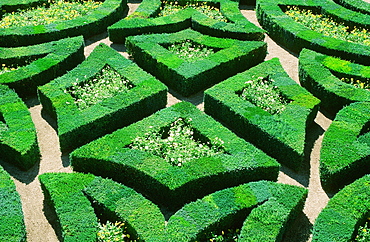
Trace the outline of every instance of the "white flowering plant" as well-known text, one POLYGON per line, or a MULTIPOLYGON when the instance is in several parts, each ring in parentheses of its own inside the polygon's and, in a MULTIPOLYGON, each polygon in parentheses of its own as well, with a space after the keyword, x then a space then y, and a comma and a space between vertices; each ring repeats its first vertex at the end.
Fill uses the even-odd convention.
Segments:
POLYGON ((285 110, 287 104, 291 101, 283 96, 276 85, 274 85, 274 81, 267 78, 262 77, 252 78, 252 79, 245 82, 246 85, 242 91, 240 95, 243 99, 247 100, 255 105, 272 114, 278 114, 285 110))
POLYGON ((170 126, 168 130, 164 129, 162 131, 156 132, 155 131, 146 133, 143 137, 136 137, 134 141, 130 144, 130 148, 149 152, 163 158, 173 166, 182 166, 184 163, 197 158, 213 156, 219 154, 224 153, 223 144, 224 143, 221 139, 217 138, 211 143, 210 141, 204 142, 196 139, 193 128, 190 126, 191 119, 177 118, 170 126))
POLYGON ((217 51, 213 48, 208 47, 204 45, 196 43, 190 40, 186 40, 184 41, 179 43, 175 43, 167 47, 168 50, 173 53, 177 55, 178 55, 178 57, 191 62, 201 59, 203 59, 212 54, 216 52, 217 51))
POLYGON ((76 80, 71 87, 64 91, 70 93, 75 100, 75 104, 82 110, 91 106, 107 98, 115 96, 119 93, 126 92, 134 86, 130 81, 123 77, 117 72, 108 65, 106 65, 98 74, 91 79, 81 84, 76 80))

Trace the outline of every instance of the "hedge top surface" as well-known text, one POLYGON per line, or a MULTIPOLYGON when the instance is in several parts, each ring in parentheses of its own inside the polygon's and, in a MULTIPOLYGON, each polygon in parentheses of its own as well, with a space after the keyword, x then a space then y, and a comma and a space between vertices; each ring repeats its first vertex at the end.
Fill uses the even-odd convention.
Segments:
MULTIPOLYGON (((125 0, 104 0, 103 4, 88 14, 71 20, 57 22, 45 25, 29 26, 6 28, 0 28, 0 46, 22 46, 32 44, 36 44, 48 41, 57 40, 63 38, 81 35, 86 36, 90 36, 93 34, 97 34, 96 30, 104 30, 107 26, 103 27, 112 19, 110 19, 117 11, 121 11, 122 7, 126 5, 127 1, 125 0)), ((46 1, 41 0, 36 2, 31 6, 38 5, 42 5, 46 1)), ((22 5, 18 7, 30 7, 26 5, 22 5)), ((5 7, 4 11, 9 11, 5 7)))
MULTIPOLYGON (((239 1, 223 0, 208 0, 204 1, 200 0, 189 1, 183 0, 177 2, 182 5, 188 3, 206 3, 210 5, 219 7, 221 14, 227 18, 228 22, 222 22, 209 17, 192 8, 188 8, 167 16, 156 17, 165 3, 159 0, 143 0, 140 5, 134 13, 122 20, 114 24, 108 28, 112 42, 118 41, 120 37, 150 33, 176 32, 185 28, 192 28, 198 31, 215 36, 244 39, 247 40, 262 40, 264 37, 264 30, 263 30, 247 20, 240 12, 239 7, 239 1), (116 30, 125 29, 121 31, 117 37, 112 34, 116 30)), ((168 2, 176 2, 171 0, 168 2)))
POLYGON ((351 184, 345 187, 332 197, 325 208, 321 212, 315 222, 313 229, 313 234, 312 241, 317 242, 346 241, 353 241, 359 226, 363 224, 367 220, 370 210, 370 175, 365 175, 365 176, 357 180, 351 184))
POLYGON ((94 50, 87 59, 74 69, 69 72, 65 75, 54 80, 46 85, 39 87, 39 91, 49 99, 51 100, 57 120, 58 126, 58 133, 63 134, 94 120, 113 112, 118 109, 129 105, 144 98, 154 91, 167 90, 165 86, 151 75, 142 70, 133 62, 125 58, 117 52, 104 44, 99 44, 94 50), (115 96, 106 99, 86 109, 80 110, 71 94, 67 91, 72 85, 81 83, 94 77, 98 72, 102 70, 105 65, 108 65, 132 83, 133 87, 127 92, 120 93, 115 96))
POLYGON ((358 88, 351 84, 346 83, 339 79, 339 76, 363 79, 370 79, 370 66, 361 65, 345 60, 331 56, 326 55, 307 49, 303 49, 300 54, 299 59, 300 69, 304 69, 314 80, 320 86, 326 90, 352 102, 355 101, 370 101, 370 91, 362 88, 358 88))
POLYGON ((286 6, 293 6, 306 7, 310 9, 315 8, 324 15, 331 17, 337 21, 346 23, 347 25, 361 27, 368 29, 370 28, 370 15, 357 12, 350 10, 329 0, 257 0, 257 16, 261 24, 278 42, 282 42, 288 48, 298 52, 303 48, 307 48, 319 51, 330 55, 334 55, 346 59, 355 60, 356 62, 366 64, 370 56, 370 47, 362 44, 354 43, 325 36, 323 34, 316 32, 301 24, 294 21, 294 19, 284 13, 283 8, 286 6), (297 42, 293 45, 289 45, 293 40, 297 42))
POLYGON ((366 2, 363 0, 334 0, 334 1, 343 6, 354 11, 360 12, 366 14, 370 14, 370 3, 366 2))
MULTIPOLYGON (((258 65, 248 70, 231 77, 224 81, 205 91, 205 94, 216 100, 224 105, 236 115, 261 130, 268 135, 269 139, 273 137, 292 149, 302 157, 304 152, 306 128, 313 120, 314 116, 320 101, 305 89, 292 80, 284 70, 281 65, 279 59, 274 58, 258 65), (246 82, 260 77, 267 78, 273 81, 274 85, 278 88, 283 96, 290 101, 282 112, 274 115, 271 114, 249 101, 244 99, 239 95, 246 86, 246 82)), ((256 139, 250 135, 240 130, 250 143, 256 139)), ((290 160, 286 160, 289 166, 296 167, 300 162, 290 160)))

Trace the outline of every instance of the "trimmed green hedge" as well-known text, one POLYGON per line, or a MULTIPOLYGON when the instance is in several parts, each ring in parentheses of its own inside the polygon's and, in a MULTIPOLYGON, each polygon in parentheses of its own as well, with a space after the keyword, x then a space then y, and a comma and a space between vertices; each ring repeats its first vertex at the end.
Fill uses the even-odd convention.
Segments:
POLYGON ((0 165, 0 241, 15 242, 26 241, 26 230, 24 222, 24 218, 22 208, 20 197, 16 189, 15 185, 10 176, 0 165))
POLYGON ((98 219, 90 202, 84 195, 85 194, 81 191, 94 180, 94 175, 89 175, 74 173, 47 173, 39 176, 40 183, 45 197, 45 201, 53 208, 57 218, 57 222, 64 242, 96 241, 98 229, 98 219))
MULTIPOLYGON (((0 28, 0 46, 22 46, 47 42, 64 38, 69 37, 83 35, 85 38, 102 32, 115 22, 122 18, 127 7, 127 0, 105 0, 103 4, 87 15, 81 16, 75 19, 71 20, 57 22, 45 25, 29 26, 6 28, 0 28)), ((45 1, 37 1, 38 5, 42 5, 45 1)), ((26 5, 19 5, 22 7, 26 7, 26 5)), ((2 9, 8 11, 7 7, 2 9)))
POLYGON ((37 87, 45 84, 56 77, 64 74, 79 64, 85 59, 84 54, 84 41, 82 36, 79 37, 69 38, 37 45, 24 47, 6 48, 0 47, 0 63, 4 64, 7 66, 14 65, 21 66, 17 69, 7 73, 0 74, 0 83, 5 84, 14 89, 15 89, 18 94, 23 97, 37 94, 37 87), (30 61, 33 61, 31 63, 24 65, 30 61))
POLYGON ((366 14, 370 14, 370 3, 366 2, 363 0, 333 0, 337 3, 345 7, 354 11, 360 12, 366 14))
POLYGON ((340 191, 332 198, 330 200, 326 207, 322 210, 315 222, 313 229, 313 234, 312 241, 315 242, 349 241, 353 241, 359 226, 363 225, 369 216, 370 212, 370 175, 366 175, 347 186, 340 191))
POLYGON ((340 188, 365 174, 370 173, 370 133, 368 132, 370 123, 370 102, 357 102, 346 107, 339 111, 334 120, 326 132, 323 139, 320 157, 320 177, 323 188, 333 190, 340 188))
POLYGON ((137 63, 145 70, 156 76, 157 78, 176 91, 185 96, 189 96, 195 93, 211 86, 237 73, 245 70, 263 61, 266 55, 267 47, 266 43, 261 41, 244 41, 232 39, 223 39, 204 35, 191 29, 187 29, 176 33, 166 34, 157 34, 133 36, 127 38, 126 45, 129 52, 134 58, 137 63), (190 40, 196 43, 220 50, 202 59, 191 62, 182 59, 175 54, 166 49, 165 46, 185 41, 190 40))
POLYGON ((136 35, 152 33, 169 33, 191 28, 204 34, 225 38, 232 38, 244 40, 264 40, 264 31, 247 20, 239 11, 239 1, 221 0, 211 0, 177 1, 181 4, 197 2, 206 3, 212 6, 217 6, 222 14, 228 19, 228 23, 212 19, 192 8, 185 9, 169 16, 157 17, 163 3, 159 0, 143 0, 134 13, 114 24, 108 28, 109 37, 112 42, 123 43, 126 37, 136 35))
POLYGON ((48 0, 6 0, 0 0, 0 17, 3 13, 3 11, 8 12, 12 12, 17 10, 18 9, 23 9, 37 6, 47 2, 48 0))
POLYGON ((27 107, 14 91, 8 87, 0 84, 0 147, 1 159, 7 162, 17 166, 23 170, 27 170, 40 160, 40 154, 36 134, 36 130, 27 107))
POLYGON ((276 180, 279 170, 279 164, 273 159, 253 146, 237 136, 220 124, 200 111, 190 103, 182 102, 160 111, 149 117, 90 143, 72 152, 70 156, 72 166, 75 171, 80 171, 111 178, 129 186, 149 196, 156 203, 177 208, 188 202, 220 189, 259 179, 276 180), (128 148, 136 137, 143 137, 147 133, 159 131, 168 127, 179 118, 190 119, 189 124, 194 130, 194 137, 204 142, 208 141, 213 145, 219 137, 224 142, 223 146, 225 153, 209 157, 203 157, 183 163, 181 167, 173 166, 162 158, 143 151, 128 148))
POLYGON ((276 58, 264 62, 244 72, 238 74, 224 81, 205 91, 204 102, 204 108, 205 112, 229 127, 239 135, 255 145, 280 162, 293 169, 298 169, 303 161, 306 144, 306 131, 308 127, 313 121, 316 116, 318 110, 319 100, 291 79, 282 67, 278 59, 276 58), (259 77, 268 78, 278 88, 284 97, 291 101, 286 107, 284 111, 279 114, 272 115, 239 96, 248 81, 259 77))
POLYGON ((310 9, 314 9, 323 14, 351 26, 363 27, 369 29, 370 27, 370 15, 360 13, 349 10, 337 4, 330 0, 258 0, 256 6, 256 12, 258 20, 263 28, 268 31, 268 34, 276 41, 287 47, 288 49, 298 53, 304 48, 311 49, 322 53, 339 57, 348 60, 352 60, 362 64, 367 64, 370 57, 370 46, 345 41, 330 37, 325 36, 308 28, 301 24, 294 21, 294 19, 285 14, 282 9, 286 6, 297 6, 310 9))
POLYGON ((187 204, 166 220, 163 213, 159 207, 132 189, 108 179, 76 173, 69 174, 57 173, 50 173, 39 176, 48 202, 54 207, 62 227, 64 241, 92 241, 97 232, 95 228, 97 219, 93 214, 92 206, 100 219, 113 221, 123 221, 127 227, 127 232, 134 238, 139 238, 138 241, 154 242, 191 241, 206 239, 210 232, 218 232, 233 227, 242 227, 238 241, 258 241, 263 235, 264 241, 280 241, 286 229, 302 209, 308 192, 305 188, 265 181, 253 182, 218 191, 194 202, 187 204), (85 200, 90 200, 90 206, 85 200), (69 206, 74 206, 71 212, 69 206))
POLYGON ((87 59, 74 69, 65 75, 54 80, 46 85, 39 87, 39 99, 43 106, 43 110, 57 120, 57 128, 60 144, 62 150, 67 150, 76 148, 97 138, 145 117, 166 106, 167 98, 167 88, 152 76, 141 69, 133 62, 125 58, 117 52, 104 44, 98 45, 87 59), (103 69, 105 65, 108 65, 122 76, 128 79, 135 86, 127 92, 118 94, 114 97, 108 98, 84 110, 79 110, 72 95, 67 91, 75 82, 81 84, 94 77, 97 73, 103 69))
POLYGON ((307 49, 303 49, 300 54, 299 59, 299 73, 301 85, 304 87, 321 100, 321 106, 330 112, 336 112, 345 106, 353 102, 362 101, 370 101, 370 94, 369 90, 357 88, 340 80, 339 77, 345 77, 363 80, 370 79, 370 66, 365 66, 357 64, 344 60, 330 56, 324 55, 307 49))

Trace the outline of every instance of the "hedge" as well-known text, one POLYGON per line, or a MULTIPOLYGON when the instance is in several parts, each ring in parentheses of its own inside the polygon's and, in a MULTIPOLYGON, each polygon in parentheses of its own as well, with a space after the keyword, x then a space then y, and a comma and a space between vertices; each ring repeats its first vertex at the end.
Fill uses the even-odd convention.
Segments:
POLYGON ((354 11, 360 12, 366 14, 370 14, 370 4, 362 0, 333 0, 337 3, 345 7, 354 11))
POLYGON ((304 48, 311 49, 326 54, 357 62, 361 64, 367 64, 370 57, 370 46, 341 40, 334 38, 325 36, 308 28, 301 24, 294 21, 294 19, 285 14, 283 10, 287 6, 298 6, 302 8, 313 9, 319 13, 332 18, 339 22, 343 22, 350 26, 355 26, 370 29, 370 15, 364 14, 347 9, 329 0, 258 0, 256 6, 256 12, 258 20, 261 25, 273 39, 286 47, 290 50, 298 53, 304 48))
POLYGON ((48 0, 10 0, 12 1, 6 0, 0 0, 0 16, 4 13, 3 11, 7 12, 11 12, 15 11, 19 9, 23 9, 28 8, 35 7, 43 3, 47 3, 48 0))
MULTIPOLYGON (((57 22, 45 25, 28 26, 7 28, 0 28, 0 46, 22 46, 47 42, 64 38, 82 35, 85 37, 93 36, 102 32, 109 26, 120 19, 124 14, 124 12, 127 8, 127 0, 105 0, 104 3, 89 14, 75 18, 76 19, 57 22)), ((0 7, 4 2, 7 5, 8 0, 0 0, 0 7)), ((38 1, 38 5, 42 5, 46 1, 38 1)), ((9 9, 3 6, 2 10, 8 11, 9 9)), ((18 7, 25 7, 28 5, 21 5, 18 7)))
POLYGON ((57 121, 57 128, 60 144, 62 150, 68 150, 76 148, 97 138, 145 117, 166 106, 167 98, 167 88, 152 76, 142 70, 133 62, 125 58, 117 52, 104 44, 100 44, 94 50, 88 58, 74 69, 65 75, 54 80, 43 86, 39 87, 39 98, 45 112, 57 121), (97 73, 103 69, 107 64, 123 77, 127 78, 134 87, 125 93, 123 92, 113 97, 104 100, 86 109, 80 110, 71 95, 67 90, 75 83, 81 84, 93 78, 97 73))
POLYGON ((334 120, 327 130, 323 139, 320 157, 320 177, 323 188, 333 190, 340 188, 365 174, 370 173, 370 136, 368 131, 370 122, 370 102, 357 102, 346 107, 339 111, 334 120))
MULTIPOLYGON (((119 43, 123 43, 126 37, 136 35, 152 33, 169 33, 191 28, 204 34, 224 38, 233 38, 243 40, 264 40, 264 31, 250 22, 240 13, 239 6, 239 1, 223 0, 210 0, 204 1, 198 0, 186 1, 188 0, 177 1, 182 5, 189 3, 207 3, 208 5, 217 7, 223 15, 227 18, 228 22, 223 22, 210 18, 203 14, 192 8, 187 8, 169 16, 157 17, 165 3, 159 0, 143 0, 134 13, 124 19, 119 21, 108 28, 109 37, 112 42, 119 43)), ((167 2, 175 2, 171 0, 167 2)))
POLYGON ((54 210, 57 220, 58 229, 61 231, 62 241, 66 242, 97 241, 98 223, 98 219, 90 202, 87 197, 84 196, 82 190, 94 180, 94 176, 75 173, 46 173, 39 176, 39 180, 45 197, 45 202, 54 210))
POLYGON ((1 74, 0 75, 0 83, 5 84, 14 89, 22 97, 27 96, 36 95, 37 91, 37 87, 45 84, 55 78, 64 74, 79 64, 85 59, 84 54, 84 42, 82 36, 40 44, 24 47, 20 47, 6 48, 0 47, 0 63, 4 64, 7 66, 20 66, 15 70, 1 74))
POLYGON ((21 202, 20 197, 16 189, 15 185, 10 176, 0 165, 0 241, 15 242, 26 241, 26 232, 21 202))
POLYGON ((315 222, 313 229, 313 233, 312 242, 319 242, 344 241, 354 241, 358 228, 366 222, 370 212, 370 175, 365 175, 365 176, 357 180, 340 191, 333 197, 332 197, 327 205, 321 212, 315 222))
POLYGON ((148 196, 156 203, 176 208, 188 202, 220 189, 259 179, 276 180, 279 172, 279 164, 273 159, 240 138, 211 118, 200 111, 193 104, 182 102, 160 111, 147 118, 90 143, 72 152, 70 156, 71 164, 74 170, 107 177, 127 185, 148 196), (181 167, 172 165, 162 158, 145 151, 128 148, 136 137, 144 137, 146 133, 150 133, 167 129, 178 117, 187 120, 191 119, 188 123, 194 131, 194 138, 202 142, 214 144, 219 137, 223 142, 224 153, 209 157, 202 157, 183 163, 181 167))
POLYGON ((88 237, 93 238, 97 231, 93 229, 96 224, 93 220, 99 219, 113 221, 123 221, 127 227, 127 232, 139 241, 153 242, 158 241, 193 241, 201 239, 206 239, 210 232, 219 232, 235 226, 241 228, 241 233, 238 241, 255 241, 263 237, 264 241, 281 241, 285 230, 291 223, 302 209, 308 192, 305 188, 265 181, 253 182, 215 192, 184 206, 166 219, 159 207, 132 189, 108 179, 77 173, 67 174, 59 173, 49 173, 40 176, 40 180, 49 202, 53 202, 58 217, 67 219, 68 206, 74 204, 73 214, 69 214, 71 219, 62 227, 62 231, 68 228, 81 232, 85 231, 83 238, 81 233, 75 233, 73 237, 64 236, 64 240, 73 241, 94 241, 85 239, 88 237), (80 221, 74 216, 80 211, 84 211, 79 217, 91 216, 91 221, 80 221), (93 219, 91 206, 96 210, 98 217, 93 219), (87 198, 90 202, 90 209, 86 202, 87 198), (59 182, 62 186, 55 185, 59 182))
POLYGON ((299 59, 299 74, 301 85, 303 86, 321 100, 321 106, 326 110, 330 112, 336 112, 353 102, 362 101, 370 101, 370 92, 365 89, 355 87, 340 80, 341 77, 353 78, 366 82, 366 80, 370 80, 370 67, 353 63, 349 61, 344 60, 330 56, 324 55, 307 49, 303 49, 300 54, 299 59))
POLYGON ((204 108, 205 112, 226 125, 240 136, 257 146, 269 155, 275 158, 280 162, 293 169, 298 170, 304 160, 305 150, 307 148, 306 137, 306 131, 308 127, 313 121, 316 116, 318 110, 319 100, 311 95, 308 91, 300 86, 291 79, 282 67, 278 59, 273 59, 262 63, 248 70, 238 74, 224 81, 205 91, 204 98, 204 108), (246 86, 246 82, 258 78, 266 78, 273 82, 274 84, 285 98, 291 101, 280 114, 271 114, 259 107, 246 100, 239 95, 246 86))
POLYGON ((126 45, 129 52, 133 57, 138 65, 155 76, 171 88, 185 96, 189 96, 213 85, 237 73, 245 70, 263 61, 266 55, 267 47, 266 43, 261 41, 245 41, 207 36, 193 30, 189 29, 175 33, 167 34, 157 34, 133 36, 127 38, 126 45), (186 41, 189 40, 218 50, 217 52, 208 56, 203 59, 196 60, 191 62, 183 59, 165 48, 169 45, 186 41))
POLYGON ((1 159, 18 167, 23 170, 27 170, 39 161, 40 155, 36 134, 36 130, 27 107, 12 89, 6 86, 0 84, 0 147, 1 159))

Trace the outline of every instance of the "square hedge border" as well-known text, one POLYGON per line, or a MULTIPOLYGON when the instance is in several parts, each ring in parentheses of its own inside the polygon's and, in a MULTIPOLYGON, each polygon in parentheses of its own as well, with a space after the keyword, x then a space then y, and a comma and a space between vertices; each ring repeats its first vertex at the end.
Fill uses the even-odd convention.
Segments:
POLYGON ((57 121, 57 132, 59 137, 60 145, 62 151, 74 149, 104 135, 141 119, 166 106, 167 100, 167 88, 160 82, 152 76, 141 69, 134 63, 124 57, 114 50, 104 44, 100 44, 94 50, 88 58, 78 66, 66 74, 39 88, 39 98, 45 112, 57 121), (104 100, 84 110, 79 110, 72 96, 66 90, 72 86, 74 82, 83 83, 96 75, 107 64, 135 86, 126 93, 120 93, 113 97, 104 100))
POLYGON ((301 85, 321 100, 321 106, 330 113, 335 113, 344 107, 354 102, 370 101, 370 91, 365 89, 357 88, 340 80, 336 75, 351 78, 357 78, 362 80, 366 79, 370 79, 370 66, 366 66, 353 63, 349 61, 318 53, 314 51, 306 49, 303 49, 300 54, 299 59, 299 76, 301 85))
POLYGON ((84 52, 84 41, 82 36, 77 36, 79 37, 68 38, 41 44, 23 47, 4 48, 0 46, 0 63, 3 63, 7 65, 20 65, 20 67, 13 71, 0 74, 0 83, 6 85, 15 90, 22 97, 37 95, 37 87, 45 84, 55 78, 64 74, 79 64, 85 59, 84 52), (28 60, 34 58, 38 58, 27 65, 22 66, 23 63, 28 60))
POLYGON ((224 81, 205 91, 204 98, 204 108, 205 112, 226 125, 239 135, 282 163, 295 170, 299 169, 304 159, 305 150, 307 146, 306 137, 306 130, 313 121, 317 113, 320 101, 290 78, 281 65, 278 59, 276 58, 264 62, 244 72, 238 74, 224 81), (245 86, 246 81, 259 77, 270 78, 286 98, 291 101, 282 113, 273 115, 238 96, 245 86))
POLYGON ((140 192, 147 195, 156 203, 171 207, 178 207, 188 202, 220 189, 259 179, 276 180, 279 170, 279 164, 273 159, 249 143, 238 137, 230 131, 207 115, 203 113, 190 103, 182 102, 157 112, 151 116, 90 143, 70 153, 71 164, 74 170, 111 178, 131 187, 140 192), (226 153, 210 157, 203 157, 185 163, 180 167, 173 166, 160 157, 151 154, 147 152, 131 149, 127 147, 137 137, 143 137, 145 133, 158 131, 168 126, 178 118, 191 119, 189 123, 200 140, 208 141, 212 144, 218 137, 224 142, 223 146, 226 153))
POLYGON ((325 54, 339 57, 343 59, 350 60, 366 65, 370 57, 370 46, 354 43, 325 36, 308 28, 301 24, 296 22, 290 17, 283 12, 282 8, 289 5, 292 6, 306 7, 311 9, 316 8, 323 14, 331 17, 337 21, 344 22, 351 26, 363 27, 369 29, 370 27, 370 15, 364 14, 347 9, 329 0, 257 0, 256 9, 257 18, 262 27, 268 32, 269 36, 286 47, 290 50, 298 53, 304 48, 311 49, 325 54))
POLYGON ((131 36, 126 39, 126 44, 128 51, 133 57, 136 63, 144 69, 152 74, 167 85, 182 95, 189 96, 207 88, 237 73, 245 70, 263 61, 266 55, 267 49, 267 43, 260 41, 244 41, 232 39, 224 39, 205 35, 190 29, 170 34, 158 34, 131 36), (191 62, 182 59, 175 54, 166 49, 163 45, 167 45, 181 42, 186 40, 190 40, 196 43, 221 50, 202 59, 191 62))
POLYGON ((218 6, 221 12, 230 22, 227 23, 212 19, 194 9, 189 9, 183 10, 169 16, 155 17, 160 11, 162 4, 161 0, 143 0, 135 11, 129 16, 119 21, 108 28, 109 38, 113 43, 123 43, 126 37, 130 36, 153 33, 166 33, 175 32, 189 28, 191 28, 204 34, 224 38, 230 38, 244 40, 263 40, 265 31, 250 22, 240 13, 239 6, 239 1, 223 0, 210 0, 204 1, 198 0, 186 1, 182 0, 177 2, 183 4, 190 2, 195 2, 207 3, 213 6, 218 6))
POLYGON ((37 140, 36 130, 29 111, 27 107, 14 91, 4 85, 0 85, 0 120, 6 124, 7 130, 0 132, 0 159, 16 166, 23 170, 28 170, 40 160, 40 153, 37 140))
MULTIPOLYGON (((103 4, 94 10, 89 14, 71 20, 61 21, 45 25, 27 26, 7 28, 0 28, 0 46, 5 46, 9 47, 13 46, 23 46, 52 41, 64 38, 82 35, 86 37, 92 36, 100 33, 107 29, 106 28, 122 18, 127 7, 127 0, 105 0, 103 4)), ((0 10, 4 10, 7 11, 12 9, 11 5, 7 5, 8 0, 0 0, 0 10), (10 9, 6 6, 11 6, 10 9)), ((46 2, 43 0, 38 1, 32 1, 32 7, 41 5, 46 2)), ((16 5, 17 7, 29 7, 28 1, 24 4, 16 5)))

